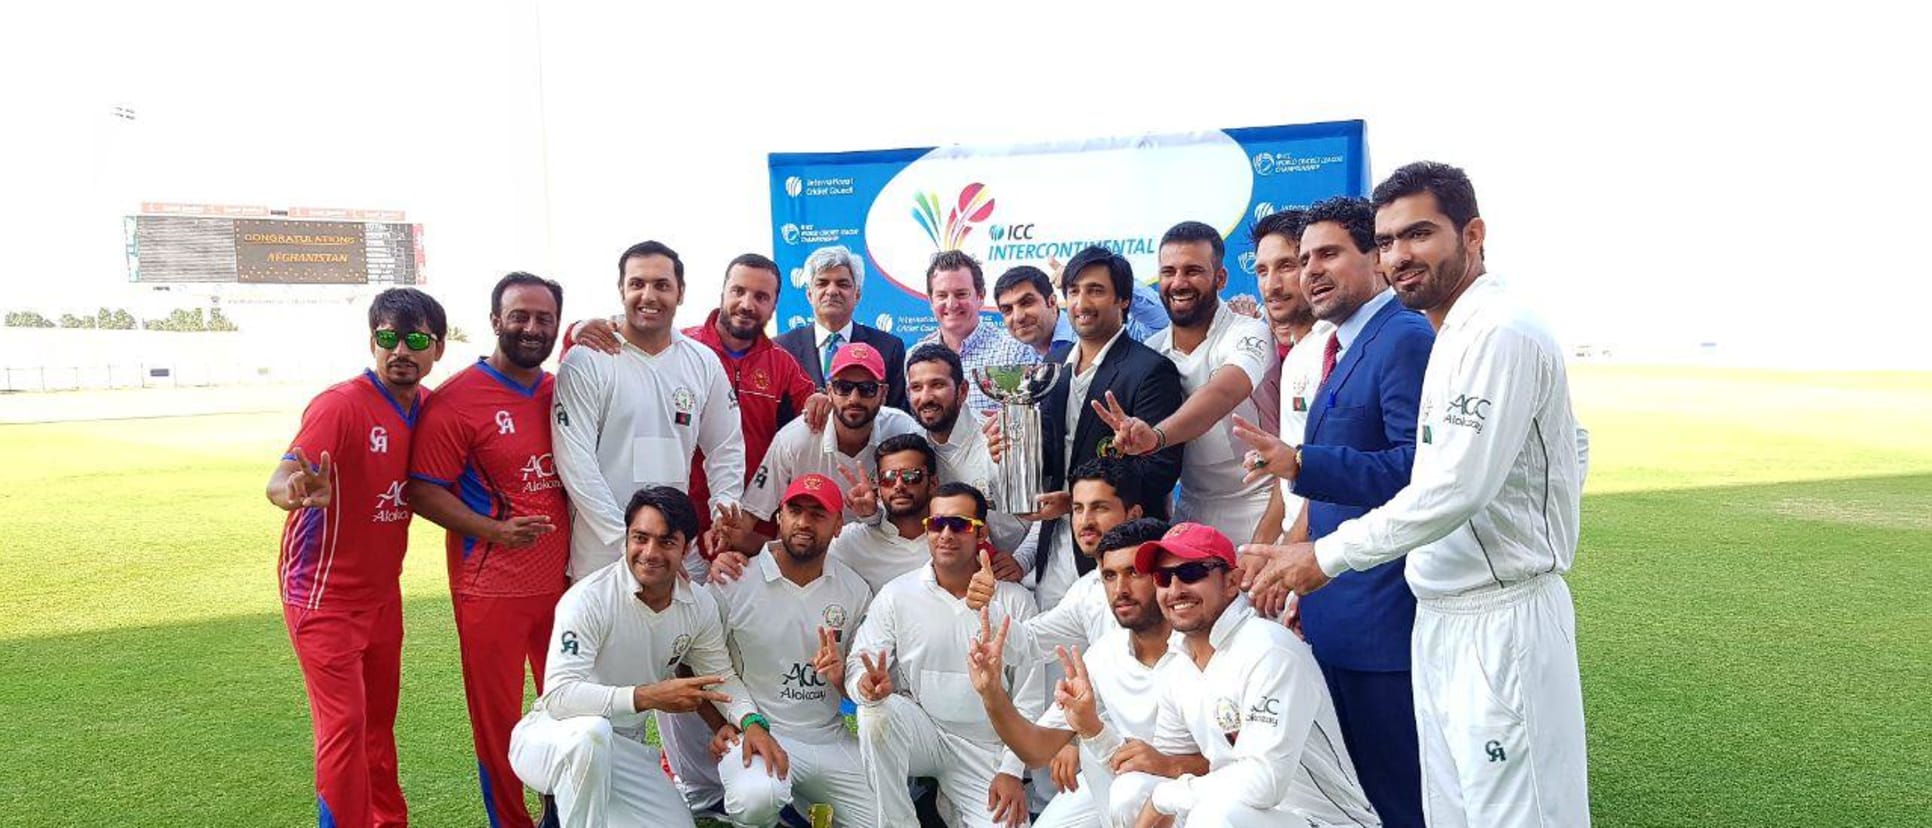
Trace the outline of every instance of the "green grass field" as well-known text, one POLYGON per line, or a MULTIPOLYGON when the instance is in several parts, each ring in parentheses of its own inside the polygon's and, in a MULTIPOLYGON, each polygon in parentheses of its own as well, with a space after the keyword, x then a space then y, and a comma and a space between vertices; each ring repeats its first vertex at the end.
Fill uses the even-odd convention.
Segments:
MULTIPOLYGON (((1573 370, 1579 414, 1593 433, 1593 470, 1584 505, 1583 544, 1573 576, 1589 723, 1593 811, 1600 826, 1932 825, 1932 439, 1932 374, 1842 375, 1587 366, 1573 370)), ((0 712, 0 825, 302 825, 314 823, 306 705, 275 597, 274 569, 281 514, 262 499, 261 486, 297 419, 294 413, 1 427, 0 432, 0 712)), ((417 825, 483 825, 437 530, 419 520, 403 584, 408 632, 399 734, 403 783, 417 825)))

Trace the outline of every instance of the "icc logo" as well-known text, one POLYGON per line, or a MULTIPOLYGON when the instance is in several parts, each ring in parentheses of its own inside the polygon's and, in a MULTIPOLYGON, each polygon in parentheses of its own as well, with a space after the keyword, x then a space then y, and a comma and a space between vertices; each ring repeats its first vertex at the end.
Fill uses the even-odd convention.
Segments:
POLYGON ((1277 211, 1276 206, 1270 202, 1263 201, 1258 203, 1254 210, 1254 219, 1258 222, 1277 211))
MULTIPOLYGON (((803 267, 791 269, 790 278, 791 284, 797 288, 804 288, 806 285, 806 277, 803 267)), ((794 317, 798 319, 803 317, 794 317)))
POLYGON ((893 320, 890 314, 880 314, 875 321, 874 326, 885 332, 890 333, 893 329, 893 320))
POLYGON ((515 425, 511 416, 507 410, 498 410, 495 414, 494 419, 501 435, 514 434, 516 430, 515 425))
POLYGON ((1030 240, 1034 238, 1035 224, 1027 224, 995 225, 989 229, 989 234, 994 241, 1006 240, 1011 241, 1030 240))
POLYGON ((781 226, 781 234, 785 243, 790 244, 794 244, 798 242, 800 235, 800 229, 796 224, 788 223, 781 226))
POLYGON ((784 187, 788 196, 795 198, 801 194, 803 186, 802 178, 796 176, 790 176, 785 180, 784 187))
POLYGON ((545 453, 540 455, 531 455, 525 465, 520 469, 523 480, 528 481, 534 476, 539 479, 551 478, 556 476, 553 453, 545 453))
POLYGON ((1274 171, 1275 165, 1275 157, 1270 153, 1265 152, 1255 155, 1252 161, 1254 170, 1256 174, 1264 176, 1270 175, 1274 171))
POLYGON ((385 427, 373 426, 369 434, 370 453, 386 453, 388 448, 388 438, 385 427))
POLYGON ((1242 271, 1250 273, 1255 272, 1256 255, 1252 252, 1245 252, 1239 255, 1238 260, 1239 266, 1242 271))

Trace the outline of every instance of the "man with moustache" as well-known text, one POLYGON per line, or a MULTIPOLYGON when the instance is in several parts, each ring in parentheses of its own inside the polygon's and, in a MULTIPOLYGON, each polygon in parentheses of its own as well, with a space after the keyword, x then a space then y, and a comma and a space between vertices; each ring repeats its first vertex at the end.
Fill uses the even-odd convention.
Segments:
MULTIPOLYGON (((1272 452, 1283 461, 1271 470, 1305 500, 1307 537, 1321 539, 1342 523, 1386 502, 1407 484, 1416 449, 1417 402, 1434 335, 1424 318, 1396 302, 1382 275, 1374 235, 1374 210, 1364 199, 1337 196, 1314 205, 1307 211, 1300 241, 1301 279, 1313 314, 1337 327, 1324 344, 1323 377, 1308 408, 1304 441, 1293 451, 1272 452)), ((1327 589, 1298 599, 1298 625, 1320 664, 1364 788, 1387 825, 1420 826, 1423 821, 1408 647, 1416 608, 1399 558, 1362 572, 1343 572, 1327 589)), ((1282 441, 1244 425, 1237 432, 1263 451, 1282 441)), ((1257 449, 1247 466, 1261 459, 1257 449)))
POLYGON ((355 826, 407 823, 407 809, 398 780, 394 730, 398 700, 403 629, 399 580, 413 511, 405 494, 412 431, 431 394, 420 385, 444 349, 447 324, 444 309, 429 295, 413 288, 392 288, 377 294, 368 311, 372 368, 317 395, 302 414, 300 429, 267 483, 267 500, 289 513, 283 529, 278 575, 284 618, 303 677, 313 721, 316 800, 322 823, 355 826))
POLYGON ((1175 363, 1188 397, 1176 412, 1152 424, 1110 403, 1102 417, 1114 431, 1114 446, 1126 454, 1141 454, 1185 443, 1180 494, 1175 505, 1176 518, 1206 523, 1233 537, 1251 538, 1268 506, 1270 485, 1264 480, 1249 480, 1235 462, 1242 448, 1232 433, 1231 416, 1255 419, 1253 391, 1266 374, 1272 354, 1272 336, 1261 321, 1233 312, 1220 302, 1219 293, 1227 284, 1224 241, 1218 232, 1202 222, 1184 221, 1166 231, 1159 246, 1160 288, 1172 325, 1148 340, 1148 346, 1175 363))
POLYGON ((634 492, 626 506, 626 557, 578 578, 557 605, 543 692, 511 733, 509 762, 526 785, 554 798, 565 828, 614 825, 694 826, 689 808, 661 770, 659 752, 645 742, 646 712, 688 712, 707 704, 740 728, 745 745, 768 767, 783 767, 784 753, 734 671, 718 606, 712 594, 679 575, 686 549, 696 537, 696 514, 685 492, 657 485, 634 492), (687 664, 697 675, 675 678, 678 666, 687 664))
POLYGON ((620 332, 623 342, 618 354, 606 354, 590 348, 572 348, 562 357, 556 382, 555 435, 556 464, 574 508, 570 575, 578 579, 618 558, 624 533, 620 504, 639 488, 663 484, 688 492, 693 459, 701 449, 712 494, 704 509, 735 515, 742 490, 745 444, 740 432, 737 397, 715 352, 673 329, 673 313, 684 297, 684 266, 676 252, 658 241, 645 241, 620 254, 618 286, 625 312, 620 332))
MULTIPOLYGON (((853 639, 873 593, 861 577, 836 560, 827 560, 827 549, 839 527, 843 505, 837 484, 822 475, 807 475, 790 482, 777 517, 780 534, 747 577, 709 586, 724 614, 727 646, 751 697, 783 751, 784 767, 766 766, 752 754, 737 725, 725 721, 716 731, 711 746, 718 759, 713 784, 720 784, 725 814, 733 824, 758 828, 775 826, 787 804, 804 814, 814 802, 831 805, 839 825, 874 826, 873 794, 861 764, 857 740, 846 731, 840 710, 847 642, 853 639)), ((693 779, 681 775, 688 791, 693 779)))
MULTIPOLYGON (((1076 253, 1062 273, 1062 290, 1078 342, 1066 353, 1064 375, 1041 404, 1045 475, 1053 491, 1041 496, 1039 510, 1027 518, 1043 522, 1035 564, 1040 605, 1050 608, 1058 603, 1074 582, 1094 567, 1093 559, 1073 551, 1063 519, 1070 509, 1070 495, 1062 483, 1068 472, 1092 458, 1120 453, 1113 446, 1113 430, 1102 420, 1100 403, 1106 402, 1128 416, 1159 423, 1180 408, 1184 395, 1181 378, 1173 362, 1124 334, 1123 319, 1133 291, 1132 267, 1123 256, 1094 245, 1076 253)), ((1143 492, 1170 492, 1181 473, 1182 446, 1175 444, 1131 459, 1127 466, 1143 492)), ((1153 497, 1144 505, 1148 514, 1165 518, 1165 498, 1153 497)), ((995 460, 1000 462, 1000 440, 990 441, 995 460)))
POLYGON ((1163 683, 1152 747, 1168 755, 1199 751, 1210 765, 1208 773, 1158 781, 1134 824, 1138 828, 1176 826, 1381 825, 1358 784, 1347 747, 1334 735, 1339 725, 1310 648, 1281 625, 1257 615, 1242 594, 1233 543, 1209 526, 1187 523, 1174 526, 1163 538, 1138 547, 1135 571, 1153 576, 1163 614, 1182 638, 1181 651, 1200 674, 1194 680, 1163 683))
POLYGON ((775 338, 774 343, 793 356, 814 384, 823 388, 833 373, 831 363, 840 347, 853 343, 864 343, 879 351, 887 368, 885 406, 905 409, 905 383, 902 367, 906 348, 900 338, 890 333, 852 321, 862 293, 865 275, 863 259, 841 245, 814 249, 804 263, 808 300, 813 312, 813 325, 798 327, 775 338))
MULTIPOLYGON (((978 547, 985 534, 986 499, 979 491, 963 483, 942 484, 932 499, 926 525, 930 564, 896 578, 878 592, 851 648, 853 654, 846 668, 848 693, 858 704, 858 732, 862 760, 879 801, 876 823, 905 827, 918 823, 906 785, 909 776, 933 777, 956 811, 953 824, 981 828, 1027 824, 1026 795, 1021 782, 1024 764, 1003 747, 986 717, 967 673, 967 644, 981 622, 962 600, 981 558, 978 547)), ((1020 665, 1007 680, 1024 716, 1037 717, 1044 707, 1045 692, 1038 663, 1020 665)), ((1024 620, 1035 613, 1030 595, 1017 584, 1001 582, 990 606, 996 623, 1009 617, 1024 620)))
MULTIPOLYGON (((711 348, 717 354, 737 394, 746 465, 741 484, 749 484, 751 473, 762 460, 777 430, 801 413, 813 429, 822 428, 831 408, 829 397, 814 390, 816 385, 792 355, 774 345, 763 332, 773 315, 783 286, 776 263, 758 253, 744 253, 728 264, 719 304, 703 324, 683 329, 684 335, 711 348)), ((613 354, 621 353, 621 342, 614 327, 604 319, 592 319, 577 325, 575 343, 613 354)), ((701 450, 692 460, 690 493, 695 504, 708 504, 711 491, 704 471, 705 459, 701 450)), ((701 531, 708 531, 711 523, 709 510, 699 510, 701 531)))
POLYGON ((935 254, 926 272, 927 290, 937 328, 914 345, 940 344, 958 353, 968 379, 968 405, 977 411, 986 412, 995 409, 998 403, 985 395, 971 379, 974 368, 1040 362, 1042 357, 1031 348, 1008 335, 1000 326, 982 324, 981 310, 985 305, 986 287, 983 269, 977 260, 962 251, 948 250, 935 254))
POLYGON ((522 713, 526 661, 540 695, 554 607, 567 585, 568 543, 568 504, 552 455, 550 419, 554 393, 553 378, 541 368, 556 343, 561 306, 562 286, 528 273, 513 272, 499 280, 492 291, 491 325, 498 339, 494 352, 452 376, 436 390, 437 405, 426 408, 412 440, 408 499, 418 512, 447 530, 447 565, 467 704, 486 815, 495 826, 531 826, 521 784, 507 762, 510 733, 522 713))
MULTIPOLYGON (((1077 339, 1067 315, 1062 313, 1056 302, 1052 276, 1038 268, 1022 264, 1008 270, 996 280, 993 297, 1006 329, 1012 338, 1028 346, 1043 360, 1059 359, 1077 339)), ((1135 285, 1133 302, 1130 306, 1126 326, 1128 336, 1142 342, 1167 324, 1167 318, 1157 299, 1149 299, 1143 286, 1135 285), (1158 326, 1150 327, 1139 318, 1148 309, 1158 320, 1158 326)), ((1058 262, 1049 259, 1049 265, 1057 270, 1058 262)))
POLYGON ((876 466, 877 496, 885 518, 877 523, 855 521, 844 524, 830 544, 829 557, 857 573, 875 594, 896 577, 920 568, 931 559, 924 528, 932 494, 940 484, 937 475, 938 464, 932 448, 923 437, 916 434, 900 434, 884 440, 878 448, 876 466))
POLYGON ((1056 693, 1056 703, 1035 722, 1024 719, 997 680, 1011 630, 1010 619, 994 634, 988 617, 969 654, 970 673, 993 725, 1003 742, 1031 767, 1052 766, 1061 790, 1041 815, 1035 826, 1093 826, 1131 823, 1158 780, 1208 772, 1207 762, 1200 755, 1166 756, 1151 749, 1159 697, 1166 683, 1199 680, 1198 671, 1183 657, 1158 603, 1153 579, 1133 568, 1138 548, 1144 542, 1159 540, 1169 528, 1164 521, 1140 517, 1109 529, 1101 541, 1100 572, 1110 610, 1109 628, 1082 654, 1077 646, 1057 649, 1065 676, 1056 693), (1071 748, 1078 760, 1071 779, 1064 775, 1057 758, 1071 748), (1125 785, 1116 785, 1117 774, 1132 774, 1125 785))
MULTIPOLYGON (((906 366, 908 403, 938 459, 939 482, 965 482, 982 491, 989 491, 995 470, 983 431, 984 417, 966 407, 967 378, 958 356, 943 345, 927 344, 914 347, 906 366)), ((994 511, 989 516, 989 537, 996 548, 1008 554, 995 557, 995 569, 1008 580, 1020 580, 1031 569, 1038 538, 1034 526, 1004 512, 994 511)))
MULTIPOLYGON (((1306 213, 1300 210, 1285 210, 1265 217, 1254 225, 1251 235, 1256 248, 1256 272, 1266 311, 1278 344, 1279 360, 1254 396, 1263 433, 1277 434, 1293 445, 1303 441, 1307 411, 1320 380, 1322 351, 1334 325, 1315 318, 1307 303, 1300 284, 1299 241, 1306 213)), ((1287 481, 1278 481, 1271 494, 1269 506, 1253 536, 1254 543, 1275 543, 1295 533, 1304 503, 1287 481)), ((1252 596, 1259 611, 1272 618, 1280 613, 1277 605, 1285 595, 1270 601, 1266 596, 1252 596)), ((1306 539, 1305 525, 1294 539, 1306 539)))
POLYGON ((1587 467, 1587 438, 1572 415, 1563 353, 1545 323, 1484 267, 1486 225, 1479 214, 1473 186, 1462 169, 1430 161, 1399 168, 1374 190, 1374 241, 1397 297, 1408 308, 1422 311, 1438 332, 1422 381, 1418 438, 1410 483, 1385 503, 1312 543, 1254 548, 1268 562, 1252 583, 1259 589, 1277 581, 1307 596, 1348 571, 1369 570, 1406 555, 1407 583, 1418 599, 1411 650, 1425 817, 1431 826, 1589 824, 1585 738, 1573 604, 1562 576, 1575 561, 1580 491, 1587 467))

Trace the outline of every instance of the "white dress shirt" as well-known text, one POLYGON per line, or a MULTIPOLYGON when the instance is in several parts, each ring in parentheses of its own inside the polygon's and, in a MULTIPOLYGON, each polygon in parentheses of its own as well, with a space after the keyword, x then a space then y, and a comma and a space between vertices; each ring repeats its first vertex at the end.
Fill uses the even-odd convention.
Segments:
MULTIPOLYGON (((1290 446, 1297 447, 1305 442, 1307 418, 1322 380, 1323 351, 1335 328, 1332 323, 1318 320, 1308 334, 1298 341, 1284 358, 1282 367, 1279 418, 1281 439, 1290 446)), ((1291 482, 1277 479, 1276 484, 1284 502, 1282 533, 1288 533, 1297 521, 1305 500, 1293 492, 1291 482)))
POLYGON ((1521 306, 1498 276, 1483 275, 1458 299, 1439 330, 1423 379, 1415 459, 1410 483, 1383 506, 1344 524, 1315 544, 1319 564, 1331 576, 1350 568, 1363 570, 1408 553, 1407 580, 1418 598, 1426 599, 1499 588, 1548 573, 1566 573, 1575 559, 1586 439, 1573 417, 1562 351, 1542 320, 1521 306))

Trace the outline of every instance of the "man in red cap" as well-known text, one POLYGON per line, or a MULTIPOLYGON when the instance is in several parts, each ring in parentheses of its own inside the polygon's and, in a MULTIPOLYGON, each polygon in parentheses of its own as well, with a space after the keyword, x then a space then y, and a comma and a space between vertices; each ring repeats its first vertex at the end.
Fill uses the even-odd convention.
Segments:
POLYGON ((1345 746, 1339 739, 1322 735, 1340 733, 1330 696, 1308 646, 1286 628, 1256 614, 1240 590, 1234 545, 1223 533, 1203 524, 1181 523, 1159 540, 1143 543, 1136 554, 1135 571, 1154 576, 1159 604, 1173 629, 1183 635, 1183 652, 1201 672, 1201 681, 1167 683, 1163 690, 1152 747, 1169 755, 1199 752, 1209 761, 1209 774, 1159 781, 1141 812, 1137 826, 1231 826, 1297 824, 1381 824, 1361 789, 1345 746))
POLYGON ((826 554, 840 526, 844 506, 839 484, 821 474, 807 474, 790 481, 775 517, 779 534, 743 578, 709 585, 725 616, 727 646, 752 698, 783 750, 782 767, 773 768, 746 751, 738 734, 746 724, 718 721, 710 747, 717 763, 713 774, 680 773, 688 799, 722 799, 724 812, 734 825, 773 826, 788 803, 802 814, 813 804, 832 805, 838 825, 873 827, 872 791, 859 758, 857 739, 846 730, 840 710, 846 651, 871 600, 871 589, 859 575, 826 554))
MULTIPOLYGON (((879 512, 876 492, 870 479, 879 443, 895 435, 921 432, 917 421, 901 410, 882 406, 886 397, 886 368, 881 351, 865 343, 849 343, 836 351, 827 388, 834 408, 831 426, 815 434, 805 422, 794 422, 781 429, 747 486, 744 507, 758 521, 770 521, 778 508, 780 487, 811 473, 850 482, 844 519, 875 519, 879 512)), ((772 535, 770 523, 761 523, 755 535, 732 545, 752 554, 772 535)))

